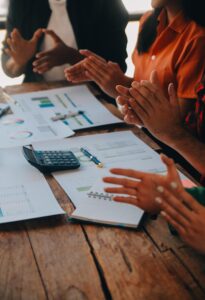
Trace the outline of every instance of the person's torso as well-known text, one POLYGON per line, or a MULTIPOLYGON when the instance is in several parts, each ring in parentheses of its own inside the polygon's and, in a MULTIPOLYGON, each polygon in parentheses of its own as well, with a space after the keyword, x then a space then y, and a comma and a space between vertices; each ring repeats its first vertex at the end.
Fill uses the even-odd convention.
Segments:
MULTIPOLYGON (((65 0, 49 0, 50 10, 51 8, 51 14, 49 22, 47 28, 49 30, 53 30, 60 38, 66 45, 72 48, 77 49, 77 44, 73 28, 67 10, 67 1, 65 0)), ((66 65, 57 66, 53 68, 44 74, 43 76, 46 81, 63 80, 64 80, 64 69, 70 65, 68 64, 64 64, 66 65)), ((48 35, 45 35, 41 47, 40 46, 41 51, 47 51, 53 48, 54 46, 54 42, 52 38, 48 35)))
MULTIPOLYGON (((149 80, 151 72, 154 70, 157 70, 158 75, 162 88, 167 96, 167 88, 169 83, 173 83, 177 89, 178 85, 177 76, 180 67, 183 63, 183 59, 189 49, 189 42, 195 39, 199 38, 204 37, 204 45, 205 43, 205 29, 200 27, 196 25, 193 21, 184 20, 180 24, 176 22, 174 26, 175 30, 174 30, 168 26, 161 31, 159 29, 157 37, 147 53, 139 54, 136 48, 134 51, 133 56, 133 62, 135 66, 135 71, 134 78, 136 81, 145 80, 149 80)), ((200 60, 198 63, 200 64, 200 60)))

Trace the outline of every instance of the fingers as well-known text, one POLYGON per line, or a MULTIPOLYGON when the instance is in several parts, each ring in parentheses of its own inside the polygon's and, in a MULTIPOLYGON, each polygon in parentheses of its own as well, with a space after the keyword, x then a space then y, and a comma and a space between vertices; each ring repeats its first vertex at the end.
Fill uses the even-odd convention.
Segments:
MULTIPOLYGON (((132 83, 132 87, 138 89, 140 87, 146 87, 149 92, 155 94, 158 92, 158 88, 149 81, 144 80, 140 82, 141 83, 135 81, 133 82, 132 83)), ((148 94, 147 97, 149 96, 148 94)))
POLYGON ((37 42, 42 35, 43 31, 43 29, 39 28, 41 29, 37 29, 34 33, 32 39, 32 40, 37 42))
POLYGON ((148 113, 138 102, 140 102, 136 100, 132 98, 128 100, 128 102, 135 114, 140 117, 143 122, 145 119, 146 117, 147 119, 148 113))
POLYGON ((49 56, 45 56, 47 55, 43 56, 40 58, 34 61, 33 64, 34 67, 39 67, 43 64, 49 61, 49 56))
POLYGON ((161 85, 159 79, 158 75, 156 70, 155 70, 151 72, 150 78, 150 82, 157 87, 160 88, 161 85))
POLYGON ((138 182, 125 178, 108 177, 105 177, 104 179, 103 177, 103 181, 107 183, 118 185, 122 185, 124 187, 133 188, 137 188, 138 182))
POLYGON ((153 109, 153 107, 155 100, 153 94, 149 92, 146 88, 138 86, 141 87, 137 89, 131 88, 130 87, 129 91, 132 97, 137 100, 138 104, 143 108, 143 110, 149 114, 152 113, 153 109))
POLYGON ((128 124, 129 124, 137 126, 144 126, 144 124, 140 117, 135 113, 131 110, 129 110, 126 115, 125 114, 124 121, 128 124))
POLYGON ((186 229, 168 214, 164 211, 162 211, 161 214, 165 219, 165 220, 173 226, 181 236, 186 235, 187 231, 186 233, 186 229))
POLYGON ((107 69, 104 63, 94 58, 89 58, 85 60, 84 65, 84 66, 87 71, 91 71, 96 73, 94 74, 98 74, 102 77, 106 77, 107 73, 107 69))
POLYGON ((136 196, 136 192, 137 193, 135 189, 122 187, 118 187, 120 188, 105 188, 105 192, 107 193, 127 195, 134 196, 136 196))
POLYGON ((16 27, 11 33, 11 38, 13 39, 17 39, 18 40, 22 38, 22 37, 18 29, 16 27))
POLYGON ((138 197, 124 197, 116 196, 112 198, 114 199, 113 200, 117 202, 130 204, 131 205, 139 206, 139 202, 137 198, 138 197))
POLYGON ((130 98, 130 93, 128 88, 121 85, 117 85, 116 88, 117 92, 122 96, 130 98))
POLYGON ((8 56, 12 57, 13 56, 13 52, 10 50, 12 49, 6 48, 5 47, 4 51, 8 56))
POLYGON ((42 74, 50 70, 51 69, 51 65, 50 67, 49 62, 44 62, 46 63, 43 63, 37 67, 33 68, 33 71, 36 73, 42 74))
POLYGON ((143 172, 130 169, 122 169, 118 168, 114 168, 110 170, 111 173, 116 175, 120 175, 128 177, 137 179, 138 180, 142 180, 146 178, 147 174, 148 173, 143 172))
POLYGON ((14 52, 15 51, 15 47, 14 46, 11 38, 7 38, 7 44, 11 51, 14 52))
POLYGON ((201 205, 188 193, 183 189, 183 190, 179 192, 179 198, 182 199, 182 200, 186 207, 187 208, 193 212, 191 213, 196 212, 194 213, 199 213, 201 208, 201 205))
POLYGON ((91 56, 96 57, 103 62, 106 62, 106 60, 93 52, 89 50, 84 49, 86 50, 81 50, 79 51, 81 55, 82 53, 82 55, 87 57, 91 56))
MULTIPOLYGON (((165 212, 168 211, 168 210, 173 212, 175 216, 175 220, 179 221, 178 222, 183 218, 191 222, 193 218, 193 215, 190 209, 186 208, 188 207, 184 205, 182 201, 183 199, 181 195, 183 194, 180 194, 180 195, 176 197, 167 190, 164 190, 163 193, 161 189, 164 201, 163 200, 160 206, 165 212)), ((173 218, 173 215, 172 216, 173 218)))
POLYGON ((168 175, 171 181, 171 185, 172 189, 176 189, 178 190, 183 189, 182 183, 178 172, 176 167, 174 161, 166 156, 167 155, 161 154, 160 156, 163 163, 166 165, 167 169, 168 175), (175 182, 175 185, 173 185, 173 182, 175 182))
POLYGON ((127 97, 122 96, 118 96, 116 99, 117 104, 121 105, 122 106, 126 105, 128 102, 129 98, 127 97))
POLYGON ((85 71, 84 62, 82 61, 80 62, 75 65, 71 67, 67 68, 64 70, 65 76, 66 77, 68 81, 72 81, 76 79, 78 79, 78 77, 86 76, 85 75, 85 71))
POLYGON ((170 99, 170 103, 174 106, 175 106, 179 107, 179 103, 176 91, 174 87, 174 84, 172 83, 170 83, 168 88, 168 92, 170 99))

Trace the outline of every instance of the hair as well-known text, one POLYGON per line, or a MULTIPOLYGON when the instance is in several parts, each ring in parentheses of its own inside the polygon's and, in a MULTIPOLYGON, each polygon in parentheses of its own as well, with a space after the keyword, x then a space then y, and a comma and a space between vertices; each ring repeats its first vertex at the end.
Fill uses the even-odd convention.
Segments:
MULTIPOLYGON (((155 40, 157 36, 158 17, 160 14, 162 10, 162 8, 158 8, 154 10, 153 10, 152 14, 148 17, 143 26, 139 34, 137 45, 137 49, 140 54, 146 53, 149 49, 155 40)), ((199 25, 203 27, 205 27, 205 20, 203 7, 204 3, 204 0, 182 0, 182 10, 183 10, 186 17, 191 20, 195 22, 199 25)))

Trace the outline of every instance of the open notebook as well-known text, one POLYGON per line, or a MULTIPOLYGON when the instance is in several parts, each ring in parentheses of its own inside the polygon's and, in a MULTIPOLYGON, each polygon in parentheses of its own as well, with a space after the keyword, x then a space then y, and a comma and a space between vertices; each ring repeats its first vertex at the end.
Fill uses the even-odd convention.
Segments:
POLYGON ((136 228, 139 224, 142 218, 144 211, 132 205, 116 202, 112 200, 114 194, 108 194, 104 192, 104 187, 109 185, 100 180, 96 182, 96 183, 82 198, 83 200, 81 204, 77 206, 76 210, 72 213, 71 218, 73 219, 104 224, 116 226, 119 226, 136 228))

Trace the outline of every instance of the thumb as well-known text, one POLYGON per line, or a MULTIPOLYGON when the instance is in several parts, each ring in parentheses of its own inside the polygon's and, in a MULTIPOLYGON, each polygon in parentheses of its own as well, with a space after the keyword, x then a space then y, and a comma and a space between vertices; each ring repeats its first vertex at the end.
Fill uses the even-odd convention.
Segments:
POLYGON ((43 30, 44 34, 50 35, 49 36, 53 39, 54 43, 58 43, 63 41, 61 39, 53 30, 49 30, 45 29, 43 30))
POLYGON ((167 169, 167 175, 171 181, 171 186, 174 182, 175 183, 175 187, 172 186, 174 189, 182 187, 182 185, 180 177, 174 162, 173 159, 171 159, 165 155, 163 154, 162 153, 161 158, 162 162, 166 165, 167 169))
POLYGON ((32 39, 33 42, 34 40, 36 43, 41 36, 43 32, 43 30, 41 29, 37 29, 34 33, 32 39))
POLYGON ((170 97, 170 103, 175 106, 179 106, 179 103, 176 91, 174 87, 174 84, 172 83, 170 83, 168 89, 169 99, 170 97))
POLYGON ((161 86, 158 75, 156 70, 155 70, 151 72, 150 78, 150 82, 157 87, 160 87, 161 86))

